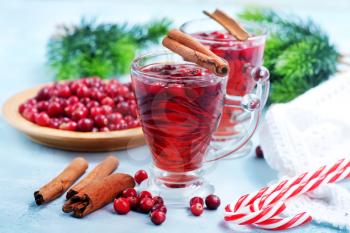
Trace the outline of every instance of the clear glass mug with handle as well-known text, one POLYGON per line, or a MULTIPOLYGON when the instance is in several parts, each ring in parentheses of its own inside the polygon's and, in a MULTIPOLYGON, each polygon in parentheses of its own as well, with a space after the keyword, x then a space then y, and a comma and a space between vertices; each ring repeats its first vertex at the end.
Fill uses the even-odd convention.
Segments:
POLYGON ((138 112, 145 138, 152 155, 151 177, 147 183, 143 184, 144 188, 152 191, 152 193, 162 195, 168 204, 186 205, 189 199, 195 195, 204 196, 213 192, 214 187, 206 182, 203 177, 206 169, 204 165, 211 161, 215 161, 225 157, 237 151, 247 143, 254 133, 259 123, 262 105, 268 94, 269 72, 263 67, 252 68, 249 72, 256 85, 255 91, 243 96, 232 96, 226 94, 227 77, 220 77, 209 71, 193 63, 186 62, 177 54, 170 52, 159 52, 138 57, 133 61, 131 71, 132 83, 138 107, 138 112), (223 106, 239 108, 246 112, 250 115, 249 129, 243 137, 234 144, 227 143, 219 149, 213 146, 213 136, 221 117, 223 106))
MULTIPOLYGON (((245 41, 236 40, 233 36, 229 35, 222 26, 212 19, 207 18, 188 21, 179 28, 184 32, 191 35, 217 55, 227 61, 229 65, 229 70, 227 86, 227 94, 235 96, 243 96, 252 92, 256 86, 255 81, 250 78, 250 73, 248 72, 251 67, 257 67, 262 66, 264 49, 267 33, 266 27, 261 24, 252 22, 241 21, 242 26, 248 31, 251 36, 245 41)), ((226 106, 223 110, 222 117, 218 127, 214 135, 218 147, 221 147, 222 142, 229 140, 234 143, 242 137, 249 129, 249 114, 240 108, 230 107, 226 106)), ((248 154, 251 148, 251 143, 247 143, 240 151, 235 153, 232 157, 239 157, 248 154)), ((260 103, 263 108, 266 102, 266 98, 260 103)))

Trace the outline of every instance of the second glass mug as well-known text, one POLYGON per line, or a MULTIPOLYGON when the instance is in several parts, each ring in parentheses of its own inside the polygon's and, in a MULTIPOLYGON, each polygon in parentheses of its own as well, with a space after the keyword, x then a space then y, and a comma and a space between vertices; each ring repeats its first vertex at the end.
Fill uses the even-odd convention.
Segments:
MULTIPOLYGON (((179 28, 184 32, 191 35, 207 47, 213 52, 228 62, 230 70, 228 75, 227 94, 235 96, 243 96, 253 91, 255 84, 254 80, 249 78, 249 72, 246 72, 247 67, 255 67, 262 66, 264 49, 267 31, 263 25, 257 23, 240 21, 241 23, 251 36, 245 41, 240 41, 227 34, 221 25, 210 18, 193 20, 185 23, 179 28)), ((217 141, 218 146, 221 146, 220 141, 230 140, 234 141, 238 140, 245 133, 246 127, 246 120, 250 118, 241 108, 224 107, 222 117, 219 126, 214 135, 217 141)), ((235 153, 234 157, 239 157, 250 153, 251 143, 249 143, 239 153, 235 153)), ((267 95, 261 104, 264 106, 267 99, 267 95)))
POLYGON ((262 103, 268 93, 269 77, 268 71, 262 67, 255 67, 250 69, 250 76, 256 85, 255 92, 250 93, 243 96, 232 96, 226 94, 227 77, 219 77, 190 62, 186 62, 177 54, 170 52, 162 52, 142 56, 135 59, 132 64, 131 77, 138 107, 138 112, 145 138, 152 154, 153 164, 151 171, 151 176, 145 188, 155 194, 162 195, 169 205, 186 205, 192 196, 204 196, 213 192, 215 188, 204 180, 205 164, 226 157, 242 148, 250 139, 258 126, 261 115, 262 103), (212 145, 213 135, 218 125, 224 104, 227 107, 239 108, 250 114, 249 127, 245 135, 233 144, 227 143, 219 149, 212 145), (172 69, 181 72, 189 72, 181 76, 171 77, 172 69))

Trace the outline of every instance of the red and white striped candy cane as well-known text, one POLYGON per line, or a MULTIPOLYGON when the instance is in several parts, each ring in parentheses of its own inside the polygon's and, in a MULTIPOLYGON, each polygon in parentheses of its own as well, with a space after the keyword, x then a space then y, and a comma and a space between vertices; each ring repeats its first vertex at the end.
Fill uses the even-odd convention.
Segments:
POLYGON ((234 222, 241 225, 250 224, 260 228, 277 230, 286 229, 301 225, 311 221, 311 216, 304 212, 288 218, 277 218, 275 217, 285 209, 284 201, 292 197, 311 191, 325 183, 332 183, 350 177, 350 160, 342 159, 332 165, 324 166, 313 172, 304 173, 301 175, 288 180, 284 180, 272 186, 263 188, 257 192, 241 196, 236 203, 225 206, 225 220, 234 222))

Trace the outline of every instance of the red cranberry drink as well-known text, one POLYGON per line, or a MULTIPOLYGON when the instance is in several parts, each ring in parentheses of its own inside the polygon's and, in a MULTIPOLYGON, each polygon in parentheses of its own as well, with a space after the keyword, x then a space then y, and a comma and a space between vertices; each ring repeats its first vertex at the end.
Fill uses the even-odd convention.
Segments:
POLYGON ((195 64, 186 62, 179 56, 173 53, 160 53, 142 56, 134 60, 132 67, 132 82, 138 109, 139 117, 143 131, 153 159, 153 167, 147 182, 142 182, 140 186, 149 186, 145 188, 156 194, 161 191, 166 203, 173 203, 185 205, 194 194, 203 196, 213 192, 213 188, 202 179, 204 162, 224 157, 240 149, 249 139, 253 134, 258 123, 260 112, 259 102, 261 95, 252 95, 248 98, 244 98, 226 95, 226 77, 219 77, 210 71, 195 64), (231 104, 231 107, 239 107, 251 111, 251 126, 249 131, 238 144, 225 145, 219 150, 211 145, 214 133, 217 128, 221 116, 224 103, 224 99, 233 100, 238 104, 231 104), (180 190, 177 194, 173 189, 180 190))
MULTIPOLYGON (((219 27, 221 26, 212 20, 196 20, 184 24, 181 28, 185 32, 190 34, 209 47, 210 50, 227 61, 229 65, 229 73, 227 87, 227 93, 236 96, 244 96, 244 95, 252 92, 255 87, 256 83, 250 74, 251 69, 262 65, 265 40, 266 37, 264 29, 257 25, 252 23, 247 23, 243 26, 250 32, 251 36, 247 41, 240 41, 236 39, 231 35, 219 27)), ((241 131, 237 127, 242 120, 242 110, 238 108, 224 108, 222 117, 218 128, 215 134, 219 138, 229 138, 239 133, 241 131)))

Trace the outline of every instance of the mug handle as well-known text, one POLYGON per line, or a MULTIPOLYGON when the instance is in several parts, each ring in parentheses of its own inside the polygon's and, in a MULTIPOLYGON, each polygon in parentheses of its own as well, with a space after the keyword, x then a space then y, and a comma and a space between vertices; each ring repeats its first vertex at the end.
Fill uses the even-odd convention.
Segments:
POLYGON ((246 145, 248 141, 252 138, 259 125, 263 109, 266 104, 268 97, 270 87, 269 76, 269 71, 263 66, 251 68, 250 74, 251 78, 256 82, 256 89, 255 93, 250 93, 243 96, 233 96, 226 94, 225 98, 225 102, 224 106, 227 107, 241 108, 246 112, 250 113, 250 121, 248 125, 248 130, 233 146, 232 141, 229 140, 222 145, 220 149, 216 149, 211 145, 211 151, 210 156, 215 158, 213 158, 205 161, 210 162, 218 160, 226 157, 239 150, 246 145))

